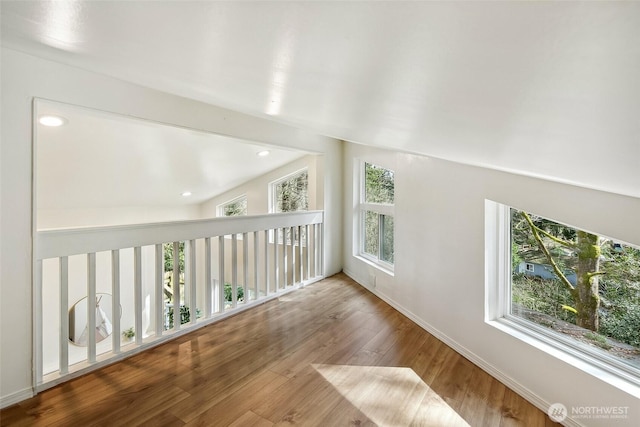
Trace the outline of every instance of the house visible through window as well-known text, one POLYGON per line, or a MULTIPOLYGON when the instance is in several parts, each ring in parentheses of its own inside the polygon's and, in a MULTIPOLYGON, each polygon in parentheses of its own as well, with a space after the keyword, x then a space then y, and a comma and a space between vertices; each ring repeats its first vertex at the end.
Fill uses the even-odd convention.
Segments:
POLYGON ((218 206, 218 216, 225 216, 227 217, 232 216, 236 216, 247 215, 247 200, 246 196, 242 196, 233 200, 218 206))
POLYGON ((496 246, 496 250, 506 263, 498 261, 496 265, 510 265, 510 277, 500 278, 507 270, 497 268, 495 295, 506 295, 504 302, 496 298, 496 320, 501 320, 511 327, 539 340, 543 341, 612 373, 624 372, 625 377, 640 385, 640 248, 607 238, 603 235, 573 227, 536 215, 495 203, 498 214, 496 224, 502 224, 508 229, 503 243, 496 246))
POLYGON ((393 269, 394 259, 394 171, 364 162, 362 166, 360 205, 360 255, 388 269, 393 269))

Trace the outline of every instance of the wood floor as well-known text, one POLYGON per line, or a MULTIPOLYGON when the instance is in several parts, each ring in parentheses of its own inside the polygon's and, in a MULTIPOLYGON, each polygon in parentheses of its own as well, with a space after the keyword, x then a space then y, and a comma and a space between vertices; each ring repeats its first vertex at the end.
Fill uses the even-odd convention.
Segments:
POLYGON ((58 386, 0 412, 1 426, 275 426, 297 425, 302 426, 539 426, 554 425, 546 415, 344 275, 340 274, 179 338, 149 351, 58 386))

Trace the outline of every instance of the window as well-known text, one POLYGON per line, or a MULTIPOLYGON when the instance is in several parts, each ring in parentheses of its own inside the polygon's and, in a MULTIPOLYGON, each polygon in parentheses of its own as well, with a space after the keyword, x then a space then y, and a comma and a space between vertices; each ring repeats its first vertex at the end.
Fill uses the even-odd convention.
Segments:
POLYGON ((640 249, 592 232, 573 227, 553 220, 492 202, 487 202, 487 218, 493 217, 494 230, 491 230, 491 219, 487 223, 487 250, 497 254, 496 259, 488 264, 488 279, 496 285, 488 284, 488 320, 507 326, 507 331, 516 330, 535 340, 551 345, 561 350, 567 355, 579 358, 607 373, 640 385, 640 249))
POLYGON ((223 217, 236 216, 247 215, 247 200, 246 196, 241 196, 226 203, 225 203, 218 206, 218 216, 223 217))
POLYGON ((271 197, 271 203, 270 210, 275 213, 301 211, 307 211, 309 206, 308 193, 308 171, 304 169, 272 183, 270 191, 271 197))
POLYGON ((360 180, 361 184, 359 226, 360 231, 359 247, 359 255, 389 270, 393 270, 394 258, 394 172, 376 165, 364 162, 361 168, 362 174, 360 180))
MULTIPOLYGON (((300 211, 307 211, 309 207, 308 190, 308 173, 307 169, 303 169, 271 183, 270 188, 270 211, 274 213, 280 213, 300 211)), ((283 230, 277 230, 278 242, 281 243, 286 239, 288 245, 292 243, 290 229, 287 229, 283 238, 283 230)), ((294 241, 298 242, 302 245, 306 238, 306 233, 304 227, 299 237, 294 229, 294 241)), ((273 235, 269 238, 273 242, 273 235)))

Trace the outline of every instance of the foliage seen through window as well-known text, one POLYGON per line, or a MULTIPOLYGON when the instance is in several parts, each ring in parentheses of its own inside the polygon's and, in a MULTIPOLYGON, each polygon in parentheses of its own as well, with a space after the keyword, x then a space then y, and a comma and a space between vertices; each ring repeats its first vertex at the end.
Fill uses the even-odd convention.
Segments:
POLYGON ((640 369, 640 249, 512 208, 511 215, 512 314, 527 319, 589 346, 593 346, 630 365, 640 369))

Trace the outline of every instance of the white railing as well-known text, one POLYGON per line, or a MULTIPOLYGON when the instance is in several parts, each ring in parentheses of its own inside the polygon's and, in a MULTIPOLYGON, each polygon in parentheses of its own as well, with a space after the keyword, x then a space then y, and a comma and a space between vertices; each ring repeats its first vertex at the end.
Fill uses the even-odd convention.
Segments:
POLYGON ((38 231, 36 240, 35 299, 36 388, 41 390, 172 338, 322 278, 323 272, 323 211, 314 211, 164 223, 38 231), (184 255, 184 262, 172 262, 184 255), (172 248, 172 257, 165 253, 172 248))

